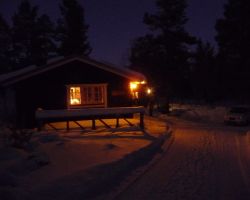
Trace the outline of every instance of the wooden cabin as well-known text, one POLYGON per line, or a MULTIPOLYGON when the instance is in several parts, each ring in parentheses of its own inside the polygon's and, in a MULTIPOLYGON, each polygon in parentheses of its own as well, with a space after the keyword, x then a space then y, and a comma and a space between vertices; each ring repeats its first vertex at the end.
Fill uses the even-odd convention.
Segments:
POLYGON ((31 66, 6 74, 0 75, 0 116, 2 120, 11 121, 22 127, 35 127, 35 111, 40 108, 48 110, 59 109, 68 109, 117 107, 134 105, 136 101, 139 105, 145 95, 146 87, 146 80, 145 76, 137 72, 124 68, 115 67, 109 64, 102 63, 92 59, 81 56, 74 56, 70 57, 61 57, 50 60, 45 66, 31 66))

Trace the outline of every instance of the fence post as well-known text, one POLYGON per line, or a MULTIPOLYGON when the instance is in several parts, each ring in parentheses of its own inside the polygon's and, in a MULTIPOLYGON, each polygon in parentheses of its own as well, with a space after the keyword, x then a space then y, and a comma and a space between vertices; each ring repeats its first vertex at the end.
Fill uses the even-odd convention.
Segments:
POLYGON ((44 124, 42 120, 39 120, 38 123, 38 131, 43 131, 44 129, 44 124))
POLYGON ((120 127, 119 126, 119 117, 117 117, 116 120, 116 128, 120 127))
POLYGON ((144 129, 144 112, 140 112, 140 128, 143 129, 144 129))
POLYGON ((92 119, 92 129, 95 130, 96 128, 95 119, 92 119))
POLYGON ((70 128, 69 125, 69 121, 67 121, 66 124, 67 128, 67 132, 68 132, 70 128))

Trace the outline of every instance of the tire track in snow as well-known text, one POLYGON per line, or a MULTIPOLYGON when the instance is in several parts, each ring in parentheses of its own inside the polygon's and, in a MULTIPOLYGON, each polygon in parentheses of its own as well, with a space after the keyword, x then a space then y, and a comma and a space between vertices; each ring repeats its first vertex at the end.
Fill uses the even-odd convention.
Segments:
POLYGON ((213 161, 213 157, 210 150, 211 140, 210 136, 205 136, 199 139, 201 140, 195 146, 191 148, 184 159, 180 162, 178 167, 173 171, 172 175, 167 182, 167 184, 163 191, 161 191, 168 195, 165 197, 172 199, 202 199, 210 199, 214 197, 214 188, 211 183, 207 185, 206 182, 208 181, 209 169, 211 168, 213 161))
POLYGON ((138 200, 143 199, 164 199, 207 200, 219 200, 250 199, 249 186, 250 174, 249 170, 250 162, 250 152, 248 135, 241 133, 245 130, 240 128, 220 127, 198 126, 193 126, 193 124, 188 124, 182 123, 179 128, 177 124, 174 128, 174 134, 175 140, 167 154, 150 170, 130 187, 130 189, 123 194, 117 199, 134 199, 138 200))
POLYGON ((245 184, 249 194, 250 192, 250 182, 249 178, 250 178, 247 172, 248 170, 248 169, 243 162, 244 162, 242 157, 243 157, 242 153, 241 152, 241 148, 240 144, 239 137, 235 136, 235 141, 237 149, 236 148, 237 154, 238 162, 240 169, 240 173, 241 171, 242 178, 245 184))
MULTIPOLYGON (((170 171, 166 177, 164 173, 164 166, 168 167, 168 163, 164 163, 164 160, 159 162, 154 170, 154 172, 150 171, 147 178, 143 177, 135 183, 136 187, 134 190, 133 185, 130 187, 132 191, 139 190, 141 181, 145 182, 146 179, 147 182, 144 188, 143 194, 135 194, 135 196, 128 196, 125 194, 124 198, 122 197, 117 199, 185 199, 209 199, 213 198, 214 194, 214 188, 212 184, 206 185, 209 170, 212 166, 213 160, 210 149, 211 141, 211 136, 206 135, 202 135, 198 141, 193 144, 188 148, 186 153, 181 152, 177 152, 182 154, 180 155, 176 154, 176 149, 174 148, 179 148, 180 143, 175 141, 170 150, 166 155, 167 158, 171 153, 175 153, 170 156, 176 157, 174 156, 180 157, 173 163, 169 163, 170 167, 169 166, 170 171), (208 193, 207 188, 210 188, 208 193)), ((176 131, 180 133, 180 130, 176 131)), ((177 141, 179 139, 177 135, 177 141)))

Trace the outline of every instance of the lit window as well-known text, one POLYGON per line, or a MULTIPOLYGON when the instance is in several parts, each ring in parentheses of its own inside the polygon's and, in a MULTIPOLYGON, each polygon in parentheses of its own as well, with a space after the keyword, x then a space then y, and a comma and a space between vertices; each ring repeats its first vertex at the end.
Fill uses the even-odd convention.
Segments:
POLYGON ((78 85, 69 85, 67 86, 68 90, 68 108, 72 108, 91 107, 107 107, 107 84, 80 84, 78 85))
POLYGON ((80 87, 70 87, 70 104, 73 105, 80 105, 81 103, 81 91, 80 87))
POLYGON ((137 99, 139 98, 139 93, 137 92, 134 93, 134 98, 137 99))

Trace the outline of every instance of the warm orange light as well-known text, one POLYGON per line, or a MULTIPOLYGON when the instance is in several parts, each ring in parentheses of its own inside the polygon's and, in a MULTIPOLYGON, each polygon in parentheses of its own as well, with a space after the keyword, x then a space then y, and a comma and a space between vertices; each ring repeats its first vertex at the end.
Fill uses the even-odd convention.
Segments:
POLYGON ((140 82, 141 81, 138 81, 130 82, 130 89, 133 90, 134 90, 138 88, 138 85, 146 84, 146 81, 144 80, 140 82))
POLYGON ((81 103, 81 94, 80 87, 70 87, 70 104, 73 105, 80 105, 81 103))
POLYGON ((134 93, 134 98, 138 99, 139 97, 139 93, 137 92, 134 93))
POLYGON ((137 89, 138 85, 138 83, 136 82, 130 82, 130 88, 132 91, 136 89, 137 89))
POLYGON ((147 89, 147 93, 148 95, 152 94, 152 89, 150 88, 147 89))
POLYGON ((73 105, 79 105, 80 104, 80 100, 78 99, 70 99, 70 104, 73 105))
POLYGON ((146 81, 144 80, 142 81, 136 81, 130 82, 130 86, 131 94, 133 99, 138 99, 139 97, 140 84, 141 85, 146 84, 146 81))

